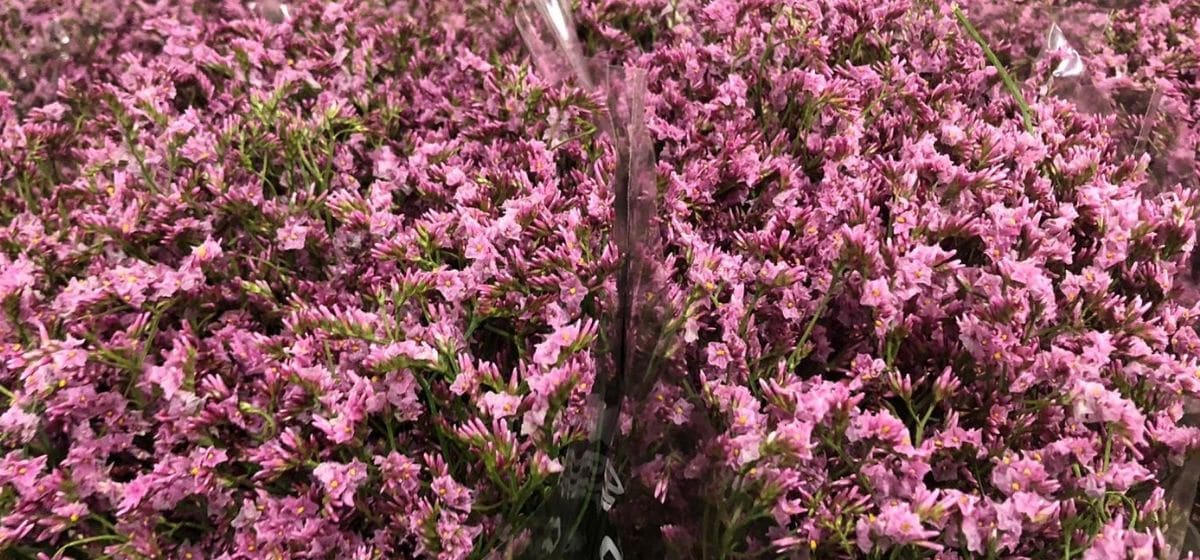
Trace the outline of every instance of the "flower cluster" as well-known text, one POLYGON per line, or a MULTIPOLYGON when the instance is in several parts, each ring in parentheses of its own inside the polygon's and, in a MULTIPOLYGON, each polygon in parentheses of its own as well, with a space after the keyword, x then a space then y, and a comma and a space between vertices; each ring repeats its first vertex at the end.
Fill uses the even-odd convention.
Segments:
MULTIPOLYGON (((586 6, 582 18, 587 39, 650 69, 664 230, 671 254, 686 263, 675 278, 682 345, 663 371, 659 391, 633 420, 630 448, 643 451, 633 466, 641 484, 615 518, 642 545, 680 557, 838 556, 1055 557, 1121 558, 1162 553, 1174 520, 1165 482, 1195 448, 1200 432, 1183 424, 1184 405, 1200 386, 1194 287, 1187 266, 1194 244, 1195 176, 1179 185, 1145 171, 1152 162, 1123 143, 1118 115, 1102 113, 1044 87, 1042 76, 1027 72, 1015 97, 949 3, 713 2, 687 7, 663 2, 651 7, 586 6)), ((1172 119, 1187 129, 1177 141, 1195 147, 1195 102, 1195 8, 1177 1, 1103 12, 1110 30, 1087 55, 1098 94, 1156 90, 1172 119)), ((1018 57, 1000 41, 1000 61, 1018 57)))
MULTIPOLYGON (((0 550, 15 557, 216 558, 482 558, 522 544, 525 527, 559 477, 566 448, 588 436, 586 406, 621 258, 610 238, 615 154, 600 129, 604 99, 533 72, 505 5, 429 0, 117 2, 20 0, 0 9, 0 495, 0 550)), ((626 491, 612 510, 628 557, 1128 557, 1160 555, 1173 519, 1165 481, 1200 444, 1200 431, 1183 424, 1186 401, 1200 394, 1200 309, 1188 271, 1199 194, 1193 181, 1157 185, 1148 163, 1113 134, 1117 119, 1039 89, 1038 75, 1027 76, 1018 102, 947 2, 814 0, 586 0, 574 14, 586 50, 648 71, 647 124, 654 140, 659 196, 656 226, 669 264, 661 297, 672 309, 657 382, 644 402, 629 403, 618 445, 626 491)), ((1162 92, 1191 140, 1200 109, 1200 12, 1187 0, 1110 10, 1094 71, 1162 92)))
POLYGON ((560 449, 587 431, 571 413, 590 386, 596 306, 616 259, 603 238, 612 213, 603 202, 604 168, 587 135, 569 145, 545 135, 553 114, 565 122, 587 119, 595 103, 571 89, 547 90, 529 75, 509 24, 478 34, 487 13, 480 5, 463 14, 442 4, 181 2, 156 5, 79 1, 60 8, 31 1, 3 14, 7 43, 0 57, 1 266, 0 377, 4 397, 0 419, 0 549, 20 557, 39 553, 137 558, 464 558, 503 543, 505 520, 534 507, 560 467, 560 449), (55 28, 71 34, 51 45, 39 38, 55 28))

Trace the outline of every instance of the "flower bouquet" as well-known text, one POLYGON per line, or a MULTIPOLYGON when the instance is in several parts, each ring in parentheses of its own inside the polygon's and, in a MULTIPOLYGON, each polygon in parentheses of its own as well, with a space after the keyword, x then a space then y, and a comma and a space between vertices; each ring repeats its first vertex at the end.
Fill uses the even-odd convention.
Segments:
POLYGON ((1200 391, 1194 164, 1200 103, 1200 9, 1190 0, 1114 3, 796 0, 288 1, 16 0, 0 7, 0 557, 157 559, 846 558, 1176 558, 1198 548, 1189 519, 1200 469, 1193 403, 1200 391))

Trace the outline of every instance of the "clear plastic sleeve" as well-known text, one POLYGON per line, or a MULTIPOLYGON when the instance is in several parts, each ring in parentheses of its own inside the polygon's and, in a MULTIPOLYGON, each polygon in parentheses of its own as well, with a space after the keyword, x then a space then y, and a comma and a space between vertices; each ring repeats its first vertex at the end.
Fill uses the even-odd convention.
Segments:
MULTIPOLYGON (((644 121, 647 72, 638 68, 615 67, 585 55, 564 0, 525 0, 516 11, 517 26, 539 74, 550 81, 571 81, 604 101, 605 113, 598 125, 613 147, 617 160, 611 184, 615 208, 612 235, 621 256, 616 295, 603 324, 604 341, 597 345, 597 376, 588 408, 594 427, 588 442, 567 451, 559 484, 531 524, 536 530, 523 558, 567 558, 586 557, 621 560, 623 544, 640 558, 666 554, 661 532, 672 520, 723 504, 694 503, 703 492, 664 499, 659 489, 631 474, 650 464, 696 471, 687 477, 698 487, 711 484, 702 463, 712 430, 698 413, 685 434, 660 419, 651 396, 669 385, 691 385, 673 393, 688 395, 702 411, 705 397, 689 379, 655 375, 662 361, 669 360, 678 301, 663 288, 665 252, 657 235, 653 151, 644 121)), ((1079 2, 1062 5, 976 3, 971 15, 1014 75, 1023 79, 1027 96, 1068 100, 1081 112, 1110 117, 1116 157, 1136 159, 1146 167, 1145 194, 1152 197, 1183 182, 1195 180, 1195 150, 1184 127, 1184 108, 1157 85, 1103 74, 1094 60, 1113 10, 1123 9, 1125 2, 1079 2)), ((1162 535, 1174 559, 1200 550, 1200 535, 1190 517, 1200 477, 1200 454, 1186 457, 1159 486, 1165 489, 1170 514, 1162 535)), ((1189 425, 1200 424, 1200 406, 1182 420, 1189 425)))
MULTIPOLYGON (((1195 146, 1190 143, 1183 117, 1186 109, 1166 96, 1158 85, 1148 86, 1129 80, 1100 78, 1099 85, 1094 69, 1089 67, 1088 55, 1098 33, 1104 33, 1095 21, 1106 19, 1109 10, 1126 6, 1100 6, 1096 3, 1081 3, 1063 8, 1050 25, 1042 58, 1053 65, 1041 93, 1072 101, 1082 110, 1095 114, 1110 115, 1114 121, 1111 129, 1120 156, 1140 159, 1147 166, 1143 194, 1153 196, 1195 179, 1195 146)), ((1192 517, 1200 476, 1200 453, 1192 452, 1161 484, 1166 491, 1168 517, 1165 521, 1164 539, 1169 560, 1191 557, 1200 552, 1200 536, 1192 517)), ((1200 406, 1192 401, 1182 423, 1191 426, 1200 425, 1200 406)))
MULTIPOLYGON (((1165 94, 1160 84, 1145 84, 1120 75, 1111 76, 1094 57, 1101 51, 1110 20, 1121 10, 1136 7, 1138 2, 1093 0, 1070 2, 1056 6, 1048 4, 990 5, 981 8, 984 32, 991 37, 1010 37, 1010 43, 1031 40, 1019 35, 1033 29, 1046 29, 1039 39, 1040 49, 1032 58, 1024 58, 1035 49, 1008 49, 1009 63, 1015 68, 1028 68, 1038 95, 1071 101, 1079 111, 1113 118, 1109 130, 1114 139, 1118 156, 1135 158, 1145 165, 1144 196, 1154 196, 1196 179, 1195 165, 1197 147, 1186 127, 1186 106, 1165 94)), ((1200 480, 1200 453, 1192 452, 1159 483, 1165 489, 1168 515, 1163 533, 1168 558, 1172 560, 1200 555, 1200 533, 1193 517, 1200 480)), ((1200 426, 1200 403, 1191 401, 1181 422, 1185 426, 1200 426)), ((1200 252, 1195 252, 1192 259, 1192 282, 1200 271, 1200 252)))
MULTIPOLYGON (((1166 480, 1163 485, 1167 490, 1166 498, 1168 506, 1167 530, 1163 533, 1167 546, 1167 560, 1176 560, 1180 558, 1189 558, 1200 555, 1200 534, 1193 519, 1197 490, 1200 485, 1200 453, 1192 453, 1185 460, 1183 465, 1166 480)), ((1193 401, 1188 404, 1182 423, 1188 426, 1200 426, 1200 402, 1193 401)))
POLYGON ((614 207, 612 236, 620 256, 615 298, 602 320, 602 342, 596 345, 596 377, 587 409, 593 427, 588 440, 566 451, 564 470, 552 495, 535 515, 535 533, 521 557, 532 558, 592 557, 610 560, 622 559, 618 535, 610 529, 609 516, 625 489, 630 447, 621 442, 622 412, 634 411, 655 381, 656 357, 664 351, 661 326, 667 309, 657 285, 661 275, 662 254, 655 223, 657 194, 652 147, 645 121, 646 70, 609 66, 603 60, 586 58, 575 34, 570 9, 559 0, 529 0, 518 5, 515 22, 538 72, 551 82, 574 80, 578 86, 604 99, 605 111, 598 125, 613 147, 616 162, 611 184, 614 207))
POLYGON ((1191 145, 1183 116, 1187 111, 1179 101, 1165 95, 1161 85, 1141 83, 1125 76, 1109 74, 1094 58, 1101 49, 1113 10, 1129 7, 1123 2, 1077 2, 1051 10, 1040 20, 1047 22, 1042 50, 1033 68, 1040 72, 1033 78, 1041 82, 1039 94, 1072 101, 1081 111, 1112 117, 1114 121, 1110 130, 1116 141, 1119 155, 1147 159, 1147 194, 1151 195, 1195 178, 1196 146, 1191 145))

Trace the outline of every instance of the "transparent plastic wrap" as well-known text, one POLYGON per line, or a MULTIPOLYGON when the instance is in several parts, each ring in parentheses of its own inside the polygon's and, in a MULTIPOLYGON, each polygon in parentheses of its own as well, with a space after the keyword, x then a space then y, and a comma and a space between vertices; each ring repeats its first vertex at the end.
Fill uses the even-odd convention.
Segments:
MULTIPOLYGON (((668 555, 663 530, 722 504, 696 498, 708 493, 671 490, 671 498, 633 474, 650 462, 669 463, 678 457, 689 457, 673 467, 698 471, 683 477, 696 486, 715 485, 700 465, 715 431, 702 413, 693 415, 686 434, 659 420, 654 395, 667 384, 693 384, 684 376, 656 375, 660 364, 669 358, 678 305, 660 282, 667 269, 656 222, 653 154, 644 120, 647 73, 642 69, 614 67, 585 55, 576 35, 571 13, 565 0, 527 0, 517 8, 517 26, 539 74, 550 81, 571 81, 603 100, 605 112, 597 124, 614 148, 616 163, 611 183, 615 208, 612 236, 621 257, 615 302, 603 317, 603 341, 596 345, 597 374, 588 409, 591 430, 588 441, 567 450, 558 486, 533 519, 534 532, 521 558, 642 558, 668 555)), ((983 5, 971 18, 989 38, 1004 37, 1004 41, 992 42, 1031 100, 1051 97, 1071 101, 1080 112, 1113 117, 1110 128, 1117 156, 1140 159, 1146 167, 1145 193, 1150 197, 1194 178, 1195 147, 1189 141, 1180 105, 1156 85, 1098 75, 1090 58, 1103 37, 1111 10, 1122 9, 1122 2, 1090 2, 1054 6, 1040 3, 983 5)), ((1200 550, 1200 537, 1189 517, 1200 480, 1200 456, 1192 454, 1157 485, 1166 491, 1170 518, 1163 522, 1163 539, 1173 559, 1200 550)), ((1182 425, 1200 425, 1200 408, 1191 402, 1182 425)), ((685 392, 703 411, 705 397, 689 386, 685 392)))
POLYGON ((1059 4, 1040 3, 1018 4, 980 3, 972 6, 972 19, 993 49, 1003 53, 1004 62, 1017 77, 1030 77, 1040 98, 1053 97, 1070 101, 1080 110, 1090 114, 1111 115, 1115 121, 1108 131, 1114 136, 1120 156, 1147 157, 1147 195, 1195 178, 1196 147, 1186 130, 1186 109, 1179 100, 1164 95, 1161 85, 1141 83, 1119 72, 1113 75, 1092 60, 1100 53, 1109 33, 1112 18, 1120 10, 1136 6, 1136 2, 1094 0, 1059 4))
MULTIPOLYGON (((1026 42, 1024 50, 1014 47, 1007 52, 1010 67, 1027 70, 1040 98, 1051 97, 1071 101, 1078 110, 1095 115, 1112 116, 1113 122, 1109 128, 1119 156, 1139 159, 1145 166, 1144 196, 1155 196, 1182 184, 1195 184, 1197 147, 1186 122, 1187 109, 1180 101, 1164 94, 1164 88, 1158 83, 1147 85, 1122 74, 1110 75, 1095 59, 1107 38, 1111 18, 1122 10, 1136 7, 1139 2, 1093 0, 1061 3, 1003 4, 981 4, 979 26, 989 38, 1006 37, 1010 45, 1026 42), (1046 29, 1033 49, 1028 43, 1030 29, 1046 29)), ((1167 513, 1163 533, 1166 557, 1172 560, 1200 556, 1200 535, 1194 514, 1200 482, 1200 453, 1193 452, 1158 482, 1166 493, 1167 513)), ((1200 402, 1189 400, 1179 424, 1190 427, 1200 426, 1200 402)), ((1190 282, 1194 282, 1200 271, 1200 251, 1193 251, 1190 282)))
POLYGON ((1178 101, 1167 97, 1157 85, 1147 86, 1128 79, 1104 79, 1098 82, 1088 63, 1088 50, 1085 40, 1072 38, 1094 30, 1093 18, 1081 16, 1074 20, 1064 17, 1050 24, 1045 40, 1046 46, 1037 67, 1044 71, 1039 77, 1044 81, 1039 93, 1072 101, 1079 109, 1093 114, 1112 115, 1114 122, 1110 130, 1115 138, 1120 155, 1137 158, 1147 157, 1147 195, 1195 179, 1195 152, 1183 118, 1185 110, 1178 101), (1067 20, 1085 23, 1068 24, 1067 20))
POLYGON ((662 326, 671 304, 661 297, 662 254, 656 222, 656 186, 652 148, 645 120, 646 71, 638 68, 611 67, 602 60, 586 58, 575 35, 570 9, 558 0, 530 0, 519 5, 515 21, 538 72, 551 82, 573 80, 577 85, 604 99, 605 111, 597 124, 614 148, 616 162, 611 184, 614 208, 612 236, 620 256, 615 299, 601 318, 601 342, 595 345, 596 375, 586 412, 591 429, 588 440, 567 449, 563 462, 563 472, 551 496, 534 516, 532 541, 519 553, 522 558, 590 558, 621 560, 620 536, 609 526, 610 513, 624 491, 629 462, 620 438, 622 410, 636 410, 655 380, 656 357, 666 351, 662 326))
MULTIPOLYGON (((1200 556, 1200 533, 1193 518, 1198 486, 1200 486, 1200 453, 1193 452, 1185 460, 1184 465, 1162 482, 1167 490, 1168 513, 1167 528, 1163 535, 1168 549, 1167 559, 1172 560, 1200 556)), ((1200 403, 1193 400, 1188 403, 1182 423, 1188 426, 1200 426, 1200 403)))

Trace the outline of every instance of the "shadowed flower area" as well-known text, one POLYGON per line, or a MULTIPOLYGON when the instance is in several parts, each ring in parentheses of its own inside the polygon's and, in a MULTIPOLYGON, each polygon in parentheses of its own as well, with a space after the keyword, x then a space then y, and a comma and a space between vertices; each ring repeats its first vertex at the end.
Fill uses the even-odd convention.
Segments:
MULTIPOLYGON (((561 476, 566 449, 590 433, 586 408, 621 259, 610 233, 616 153, 600 128, 606 101, 580 87, 537 75, 514 25, 510 3, 467 1, 18 0, 0 3, 0 558, 499 559, 529 543, 529 524, 561 476)), ((1167 550, 1176 516, 1169 481, 1200 444, 1200 430, 1182 423, 1186 405, 1200 394, 1200 300, 1190 271, 1200 190, 1180 162, 1194 159, 1200 106, 1200 7, 1192 0, 1094 6, 1086 42, 1067 29, 1087 62, 1089 98, 1047 86, 1041 22, 1007 33, 993 3, 929 0, 582 0, 573 13, 586 53, 647 71, 646 123, 654 145, 665 288, 657 295, 677 310, 665 327, 675 341, 645 402, 631 403, 620 425, 622 494, 610 512, 626 558, 1158 558, 1167 550), (1141 97, 1153 97, 1177 135, 1148 134, 1136 146, 1124 135, 1141 97)), ((1036 14, 1042 5, 1017 1, 1013 13, 1036 14)))

